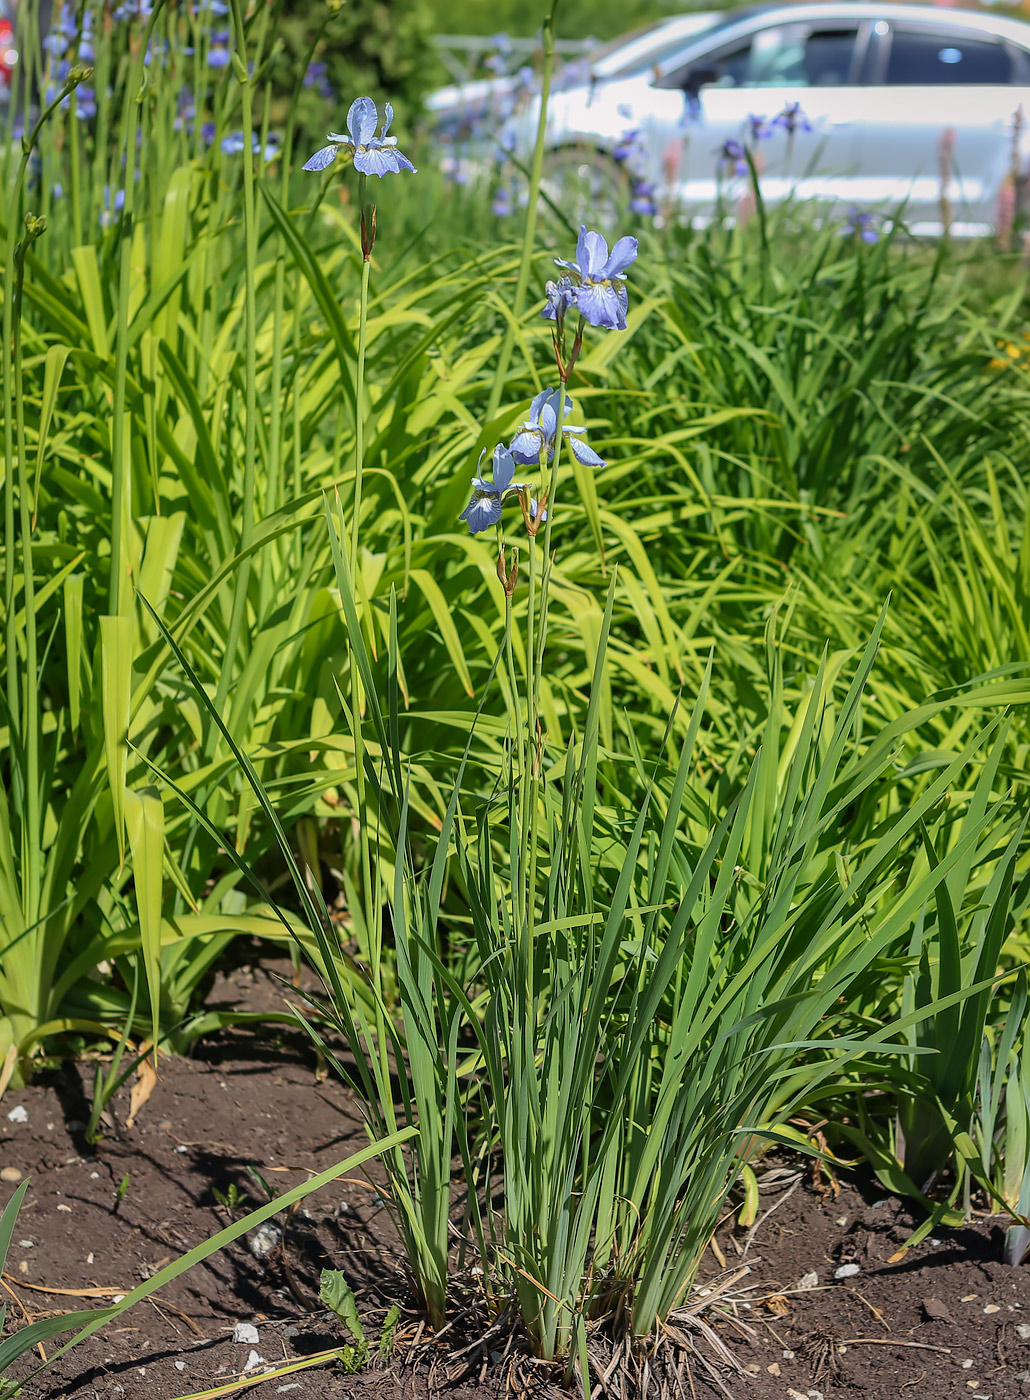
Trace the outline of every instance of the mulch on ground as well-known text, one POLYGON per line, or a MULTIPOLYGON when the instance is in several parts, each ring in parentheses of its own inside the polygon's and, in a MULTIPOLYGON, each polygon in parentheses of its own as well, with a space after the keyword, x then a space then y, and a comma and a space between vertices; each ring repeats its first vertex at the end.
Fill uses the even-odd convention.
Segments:
MULTIPOLYGON (((323 1071, 302 1039, 259 1030, 225 1032, 200 1046, 192 1059, 162 1058, 158 1082, 132 1130, 125 1130, 129 1087, 115 1100, 104 1140, 91 1149, 84 1139, 91 1066, 67 1063, 0 1102, 0 1206, 12 1196, 15 1172, 32 1179, 3 1276, 9 1326, 61 1310, 104 1305, 229 1223, 216 1195, 236 1187, 249 1211, 267 1199, 248 1167, 282 1190, 339 1161, 366 1142, 360 1111, 351 1091, 323 1071)), ((1002 1263, 1003 1220, 982 1219, 936 1237, 889 1262, 920 1217, 864 1173, 841 1180, 839 1193, 813 1181, 810 1168, 783 1160, 766 1167, 758 1228, 747 1232, 728 1219, 716 1238, 725 1264, 708 1254, 691 1301, 742 1368, 717 1372, 732 1395, 757 1400, 805 1400, 862 1394, 870 1400, 1009 1400, 1030 1395, 1030 1271, 1002 1263)), ((246 1236, 124 1315, 25 1386, 27 1400, 168 1400, 246 1381, 342 1344, 345 1335, 318 1299, 320 1269, 344 1270, 371 1338, 394 1302, 403 1308, 391 1357, 348 1375, 337 1362, 267 1378, 238 1394, 308 1400, 355 1395, 374 1400, 437 1393, 467 1400, 522 1393, 547 1396, 564 1394, 554 1374, 523 1361, 514 1370, 499 1338, 478 1349, 456 1329, 434 1344, 411 1301, 397 1239, 375 1164, 312 1195, 290 1218, 283 1235, 246 1236)), ((282 990, 267 968, 258 964, 218 979, 211 1003, 262 1010, 282 1006, 282 990)), ((697 1357, 682 1388, 705 1400, 724 1393, 697 1357)), ((14 1373, 25 1377, 33 1363, 25 1357, 14 1373)))

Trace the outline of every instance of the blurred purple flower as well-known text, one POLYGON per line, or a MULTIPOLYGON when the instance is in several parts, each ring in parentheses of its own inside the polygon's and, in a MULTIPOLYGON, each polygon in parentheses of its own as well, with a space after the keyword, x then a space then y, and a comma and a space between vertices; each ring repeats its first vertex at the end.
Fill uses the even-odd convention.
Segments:
POLYGON ((717 163, 720 167, 731 166, 736 174, 743 175, 748 174, 748 167, 744 147, 738 140, 728 139, 716 151, 718 159, 717 163))
POLYGON ((654 187, 645 181, 637 180, 633 185, 630 207, 631 212, 646 217, 654 217, 658 211, 654 198, 654 187))
POLYGON ((879 240, 879 234, 875 227, 875 216, 871 213, 852 206, 849 210, 846 222, 841 231, 843 235, 858 239, 869 244, 876 244, 879 240))
POLYGON ((328 81, 327 73, 328 71, 326 62, 316 61, 311 63, 305 73, 302 81, 305 88, 315 88, 320 96, 328 100, 334 100, 335 96, 334 90, 328 81))
POLYGON ((783 128, 789 135, 793 135, 796 131, 811 132, 812 127, 799 102, 794 101, 787 103, 781 111, 773 120, 773 125, 783 128))
POLYGON ((747 136, 753 143, 771 137, 772 131, 764 115, 757 115, 752 113, 747 116, 748 129, 747 136))
POLYGON ((633 128, 627 128, 622 134, 612 150, 612 158, 616 161, 622 163, 643 152, 643 143, 639 129, 633 128))
POLYGON ((207 56, 207 65, 211 68, 218 70, 226 68, 230 62, 229 39, 229 31, 215 31, 211 37, 211 44, 207 56))
MULTIPOLYGON (((260 153, 264 162, 270 162, 278 158, 280 154, 280 149, 277 141, 271 139, 262 150, 257 132, 252 132, 251 139, 251 149, 256 154, 260 153)), ((245 149, 245 139, 242 131, 234 131, 223 138, 220 144, 222 152, 227 155, 238 155, 243 153, 245 149)))

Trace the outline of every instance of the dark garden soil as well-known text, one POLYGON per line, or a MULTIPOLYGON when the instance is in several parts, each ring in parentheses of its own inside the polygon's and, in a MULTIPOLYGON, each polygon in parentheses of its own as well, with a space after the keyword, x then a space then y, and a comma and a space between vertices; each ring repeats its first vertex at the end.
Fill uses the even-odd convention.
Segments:
MULTIPOLYGON (((92 1066, 66 1064, 0 1102, 0 1204, 10 1199, 17 1172, 32 1179, 2 1280, 10 1325, 68 1309, 103 1305, 229 1223, 214 1193, 236 1187, 250 1210, 266 1200, 247 1165, 280 1189, 293 1186, 364 1144, 360 1113, 348 1089, 321 1073, 309 1045, 298 1037, 260 1028, 223 1033, 200 1046, 192 1059, 162 1059, 158 1082, 132 1130, 125 1129, 129 1087, 116 1098, 107 1137, 91 1150, 84 1140, 92 1066)), ((743 1400, 805 1400, 862 1394, 872 1400, 1012 1399, 1030 1395, 1030 1271, 1001 1263, 1002 1222, 987 1219, 927 1241, 894 1264, 888 1261, 919 1219, 866 1175, 842 1180, 838 1195, 788 1161, 765 1170, 759 1223, 751 1235, 727 1220, 717 1237, 726 1268, 709 1253, 691 1301, 743 1368, 719 1373, 731 1393, 743 1400)), ((27 1384, 29 1400, 157 1400, 205 1392, 310 1400, 354 1396, 380 1400, 435 1394, 473 1400, 505 1395, 560 1396, 560 1378, 514 1354, 496 1334, 479 1347, 460 1319, 435 1342, 409 1300, 394 1229, 370 1169, 308 1197, 267 1254, 249 1235, 161 1290, 27 1384), (393 1302, 403 1307, 391 1357, 350 1375, 335 1361, 283 1375, 288 1364, 341 1345, 345 1335, 318 1300, 318 1279, 323 1266, 345 1271, 372 1339, 393 1302), (240 1323, 255 1327, 258 1340, 233 1340, 240 1323), (255 1384, 266 1363, 276 1372, 255 1384)), ((264 966, 238 969, 216 983, 210 1003, 262 1010, 281 1009, 283 991, 264 966)), ((709 1400, 719 1394, 698 1355, 664 1391, 709 1400)), ((702 1357, 714 1354, 694 1323, 681 1318, 676 1330, 693 1334, 702 1357)))

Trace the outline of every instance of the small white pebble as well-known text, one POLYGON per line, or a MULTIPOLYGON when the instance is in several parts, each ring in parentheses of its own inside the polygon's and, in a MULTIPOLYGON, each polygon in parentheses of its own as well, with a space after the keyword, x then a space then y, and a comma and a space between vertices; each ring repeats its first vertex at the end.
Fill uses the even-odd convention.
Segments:
POLYGON ((235 1326, 233 1334, 233 1342, 237 1344, 244 1344, 250 1346, 257 1346, 259 1342, 258 1330, 253 1324, 245 1322, 238 1322, 235 1326))
POLYGON ((974 1363, 973 1359, 966 1359, 960 1362, 961 1368, 965 1369, 969 1369, 973 1367, 974 1363))
POLYGON ((276 1393, 279 1394, 284 1394, 291 1391, 300 1389, 300 1383, 292 1382, 278 1387, 276 1393))
POLYGON ((64 1203, 59 1203, 56 1209, 60 1212, 67 1213, 72 1213, 72 1207, 71 1207, 64 1203))
POLYGON ((46 1124, 46 1131, 53 1131, 55 1125, 51 1122, 46 1124))
POLYGON ((794 1351, 790 1350, 784 1350, 782 1354, 784 1360, 792 1360, 796 1357, 794 1351))
POLYGON ((1024 1323, 1018 1323, 1015 1328, 1018 1337, 1023 1340, 1030 1340, 1030 1324, 1024 1323))
POLYGON ((259 1355, 257 1351, 252 1349, 243 1368, 244 1373, 249 1372, 263 1366, 269 1365, 266 1359, 259 1355))
POLYGON ((90 1175, 90 1180, 99 1180, 100 1174, 94 1170, 90 1175))
POLYGON ((846 1354, 848 1349, 846 1344, 842 1344, 837 1347, 838 1354, 846 1354))
POLYGON ((273 1253, 278 1246, 281 1238, 281 1229, 267 1220, 247 1235, 248 1248, 254 1257, 260 1260, 267 1258, 273 1253))
POLYGON ((855 1263, 848 1263, 842 1265, 835 1270, 834 1275, 835 1279, 842 1279, 855 1276, 860 1273, 860 1266, 855 1263))
POLYGON ((86 1263, 90 1265, 94 1264, 94 1255, 91 1251, 86 1257, 86 1263))
POLYGON ((805 1291, 818 1287, 819 1280, 817 1271, 806 1272, 801 1278, 796 1286, 798 1290, 805 1291))
POLYGON ((17 1105, 10 1110, 7 1115, 8 1121, 17 1124, 23 1124, 28 1122, 29 1115, 26 1108, 22 1105, 17 1105))
POLYGON ((123 1301, 126 1295, 122 1294, 115 1294, 111 1300, 112 1304, 117 1304, 123 1301))
POLYGON ((174 1152, 181 1155, 185 1154, 189 1149, 184 1145, 178 1145, 174 1148, 174 1152))
POLYGON ((1001 1310, 999 1305, 989 1304, 983 1308, 984 1314, 991 1314, 999 1312, 1001 1310))
POLYGON ((176 1360, 174 1363, 175 1368, 181 1372, 186 1370, 186 1362, 181 1360, 176 1360))
POLYGON ((20 1247, 24 1249, 29 1249, 34 1247, 34 1242, 32 1239, 24 1238, 18 1241, 20 1247))
POLYGON ((930 1246, 940 1246, 942 1242, 939 1238, 931 1237, 928 1242, 930 1246))
POLYGON ((841 1227, 845 1227, 847 1223, 848 1217, 845 1215, 840 1217, 836 1219, 836 1224, 841 1227))

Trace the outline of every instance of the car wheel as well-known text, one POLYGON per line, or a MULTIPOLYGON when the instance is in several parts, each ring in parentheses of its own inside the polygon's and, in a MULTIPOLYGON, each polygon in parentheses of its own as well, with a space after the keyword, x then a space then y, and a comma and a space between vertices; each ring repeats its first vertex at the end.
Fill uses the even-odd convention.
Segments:
POLYGON ((574 224, 585 223, 601 232, 613 231, 624 219, 630 196, 629 183, 624 169, 607 154, 595 148, 576 146, 556 149, 545 154, 541 188, 544 198, 574 224))

